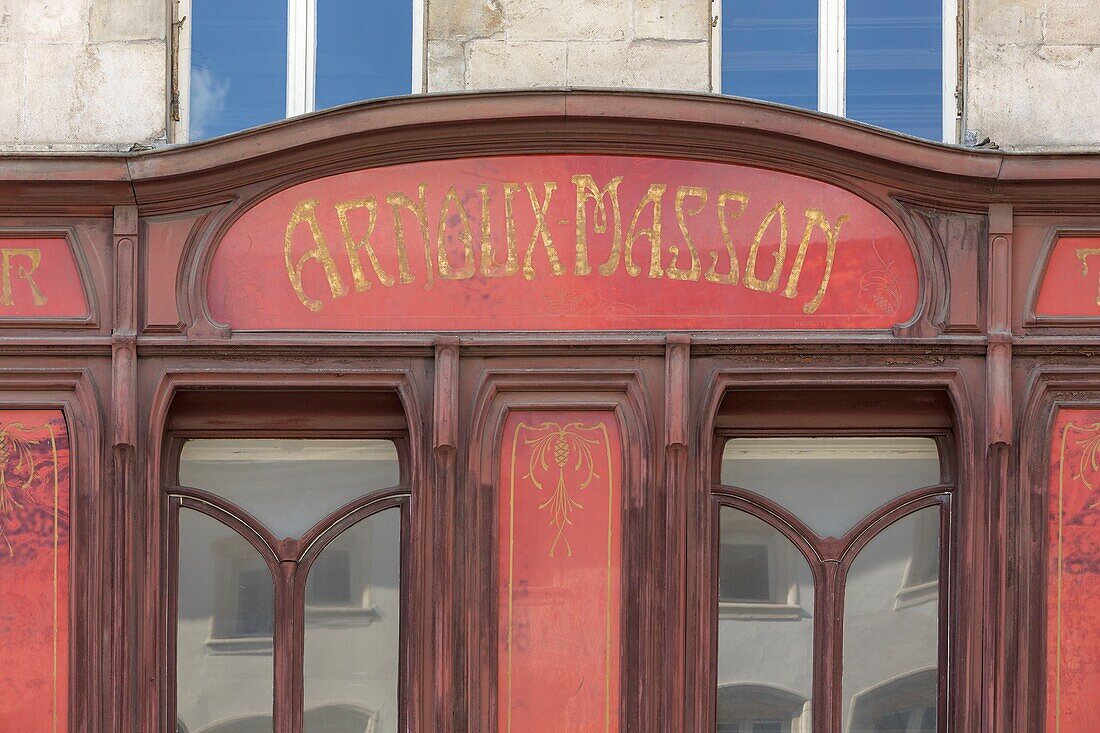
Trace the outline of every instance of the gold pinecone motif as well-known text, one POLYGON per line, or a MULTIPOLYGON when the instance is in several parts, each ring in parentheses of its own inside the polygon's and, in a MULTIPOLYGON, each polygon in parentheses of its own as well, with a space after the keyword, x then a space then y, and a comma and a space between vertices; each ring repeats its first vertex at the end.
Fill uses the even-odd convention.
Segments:
POLYGON ((559 436, 554 446, 554 454, 555 460, 559 468, 564 468, 568 459, 569 453, 569 447, 567 442, 563 436, 559 436))

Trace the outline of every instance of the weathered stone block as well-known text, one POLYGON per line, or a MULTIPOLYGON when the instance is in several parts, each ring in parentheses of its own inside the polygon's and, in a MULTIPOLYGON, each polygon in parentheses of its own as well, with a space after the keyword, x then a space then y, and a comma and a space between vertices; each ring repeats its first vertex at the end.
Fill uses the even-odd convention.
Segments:
POLYGON ((32 45, 28 47, 27 80, 26 134, 24 142, 40 144, 76 143, 91 144, 121 144, 151 140, 163 135, 166 113, 165 44, 152 42, 142 43, 131 42, 87 45, 32 45))
POLYGON ((21 143, 21 116, 24 100, 24 46, 20 44, 2 44, 0 48, 0 145, 21 143))
POLYGON ((1042 23, 1041 18, 1046 0, 1013 0, 1009 2, 1002 0, 970 0, 958 4, 964 6, 967 17, 967 47, 984 46, 1005 43, 1027 44, 1040 42, 1042 35, 1042 23))
POLYGON ((570 42, 568 58, 568 84, 576 86, 705 91, 710 87, 707 75, 709 46, 703 42, 663 41, 613 42, 570 42))
POLYGON ((507 0, 504 6, 507 37, 511 40, 627 40, 631 18, 630 14, 631 4, 625 0, 507 0))
POLYGON ((82 42, 87 40, 90 0, 0 0, 0 42, 11 41, 20 42, 37 41, 60 42, 82 42))
POLYGON ((91 5, 89 37, 94 42, 129 40, 150 40, 166 38, 168 31, 167 9, 164 0, 99 0, 91 5))
POLYGON ((427 46, 427 92, 459 91, 465 89, 466 85, 465 74, 466 69, 465 58, 465 49, 462 43, 437 40, 429 40, 427 46))
POLYGON ((455 41, 477 38, 488 38, 502 33, 504 29, 504 14, 502 0, 426 0, 426 17, 427 35, 429 40, 455 41))
POLYGON ((1100 139, 1100 106, 1095 101, 1100 98, 1100 50, 1083 46, 1050 47, 999 45, 972 49, 968 64, 968 83, 966 103, 966 126, 988 136, 1005 149, 1095 147, 1100 139))
POLYGON ((516 43, 501 41, 471 41, 467 46, 468 82, 470 89, 489 89, 531 87, 551 87, 564 86, 566 82, 566 44, 557 42, 534 42, 516 43))
POLYGON ((710 7, 708 3, 695 0, 634 0, 634 36, 639 39, 708 40, 710 31, 709 19, 710 7))
POLYGON ((1047 44, 1086 44, 1091 45, 1100 44, 1100 7, 1095 0, 1046 0, 1045 7, 1042 18, 1043 34, 1043 42, 1047 44))

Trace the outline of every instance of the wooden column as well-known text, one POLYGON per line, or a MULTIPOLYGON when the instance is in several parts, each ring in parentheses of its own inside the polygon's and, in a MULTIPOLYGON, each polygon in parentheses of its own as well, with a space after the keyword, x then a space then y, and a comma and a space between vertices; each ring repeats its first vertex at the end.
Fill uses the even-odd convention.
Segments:
POLYGON ((985 587, 985 608, 982 655, 985 668, 995 672, 986 676, 982 697, 984 711, 981 727, 983 731, 1006 730, 1000 719, 1004 701, 998 697, 1003 695, 1007 678, 1005 648, 1010 642, 1006 624, 1009 614, 1007 594, 1002 591, 1007 587, 1010 552, 1008 535, 1009 467, 1013 444, 1011 279, 1012 275, 1011 248, 1013 225, 1012 206, 997 203, 989 208, 987 327, 986 424, 987 428, 986 479, 988 546, 985 587))
MULTIPOLYGON (((141 703, 133 682, 156 672, 150 669, 141 669, 137 678, 139 623, 151 623, 135 605, 137 596, 130 584, 141 576, 136 538, 140 536, 143 522, 127 520, 140 516, 144 505, 135 489, 136 460, 136 348, 137 302, 136 293, 138 212, 136 206, 124 205, 114 207, 113 229, 114 279, 114 303, 112 317, 112 376, 110 409, 112 474, 111 519, 109 526, 122 531, 120 536, 106 538, 105 547, 112 548, 111 586, 127 591, 115 594, 112 624, 112 659, 108 673, 112 682, 110 686, 115 704, 108 706, 108 729, 122 732, 139 730, 141 712, 152 708, 141 703)), ((144 727, 151 730, 156 721, 146 720, 144 727)))
POLYGON ((688 692, 706 681, 696 680, 697 672, 693 657, 689 664, 686 620, 694 616, 697 606, 687 595, 687 576, 690 566, 687 550, 689 532, 699 528, 698 503, 692 499, 687 481, 688 471, 690 357, 690 335, 669 335, 666 341, 665 364, 665 476, 666 508, 664 561, 666 582, 664 607, 668 609, 665 621, 666 661, 661 666, 665 678, 663 687, 668 690, 665 723, 675 729, 682 725, 691 728, 699 714, 688 701, 688 692))
POLYGON ((434 708, 431 720, 421 721, 423 728, 443 731, 460 730, 464 726, 455 722, 463 720, 465 705, 456 696, 454 669, 465 669, 464 645, 460 643, 466 636, 468 626, 461 622, 456 610, 458 563, 455 554, 456 500, 456 484, 458 445, 457 431, 458 411, 459 345, 456 337, 441 337, 435 341, 435 374, 433 408, 433 440, 434 465, 432 559, 423 565, 431 577, 425 579, 427 589, 433 598, 431 618, 425 619, 433 630, 434 690, 434 708))

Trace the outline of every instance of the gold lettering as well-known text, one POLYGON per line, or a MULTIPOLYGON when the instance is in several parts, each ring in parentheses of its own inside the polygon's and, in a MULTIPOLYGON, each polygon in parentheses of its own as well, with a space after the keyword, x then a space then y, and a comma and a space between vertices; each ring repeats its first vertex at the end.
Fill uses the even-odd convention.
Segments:
POLYGON ((519 187, 517 183, 504 183, 506 203, 506 262, 502 265, 496 263, 493 256, 491 238, 489 184, 478 185, 478 190, 481 196, 481 253, 480 272, 485 277, 509 277, 515 275, 519 270, 512 205, 512 200, 519 187))
POLYGON ((807 225, 783 293, 785 297, 792 299, 797 296, 797 287, 813 231, 817 226, 826 234, 826 260, 825 271, 818 290, 810 301, 803 305, 803 312, 808 315, 814 313, 820 305, 829 283, 841 227, 850 217, 844 214, 837 218, 835 225, 830 225, 825 213, 818 209, 807 209, 805 213, 807 225))
POLYGON ((37 248, 5 248, 0 250, 2 254, 2 271, 0 279, 0 305, 7 306, 13 306, 14 302, 12 290, 12 259, 17 257, 26 258, 30 264, 29 268, 23 265, 17 265, 17 277, 26 281, 31 293, 33 306, 42 307, 49 301, 38 287, 32 276, 41 264, 41 250, 37 248))
POLYGON ((785 207, 782 202, 778 202, 769 212, 762 221, 754 238, 749 254, 744 275, 744 284, 746 288, 769 293, 774 292, 778 287, 781 271, 785 260, 787 245, 787 223, 785 207), (778 248, 774 255, 774 265, 771 273, 767 280, 760 280, 756 275, 756 262, 760 246, 767 229, 778 213, 780 224, 780 238, 778 248))
POLYGON ((528 193, 535 218, 535 223, 531 240, 527 249, 523 265, 524 277, 528 280, 532 280, 535 275, 533 263, 533 254, 537 243, 541 237, 551 268, 552 275, 563 275, 563 269, 551 237, 546 218, 553 191, 557 189, 557 184, 553 182, 544 182, 544 195, 543 202, 539 204, 535 191, 530 183, 524 184, 528 193))
POLYGON ((448 191, 441 205, 436 242, 439 272, 441 278, 449 280, 460 280, 472 278, 476 271, 473 248, 473 236, 468 214, 455 189, 452 185, 448 191), (457 211, 461 226, 458 236, 463 246, 464 265, 457 269, 453 269, 449 258, 446 243, 447 216, 452 206, 457 211))
POLYGON ((621 255, 622 243, 622 220, 617 188, 623 180, 623 176, 616 176, 602 189, 597 186, 593 177, 588 174, 579 174, 572 177, 572 181, 576 189, 576 252, 575 275, 588 275, 591 271, 588 256, 587 230, 588 226, 586 202, 591 199, 594 203, 593 216, 593 231, 598 234, 604 234, 607 229, 607 209, 603 199, 610 197, 611 201, 613 228, 611 251, 607 261, 599 266, 599 270, 602 275, 609 275, 617 269, 621 255))
POLYGON ((700 259, 694 242, 687 228, 686 221, 686 216, 695 216, 702 212, 706 205, 708 197, 707 188, 680 186, 677 191, 675 199, 675 211, 678 224, 688 250, 690 258, 690 266, 687 270, 679 268, 676 264, 680 251, 678 245, 673 244, 668 247, 672 258, 667 269, 667 274, 670 279, 677 280, 698 281, 701 270, 700 259), (696 209, 685 212, 684 201, 686 197, 699 198, 699 203, 696 209))
POLYGON ((724 243, 728 254, 730 265, 728 274, 724 275, 717 272, 719 252, 710 250, 711 264, 704 276, 707 281, 723 284, 736 285, 740 277, 739 264, 726 215, 726 207, 730 199, 740 203, 740 208, 733 218, 738 218, 745 212, 749 199, 748 195, 740 192, 724 190, 719 193, 717 205, 718 219, 724 243))
MULTIPOLYGON (((653 278, 661 278, 664 274, 661 263, 662 199, 667 188, 666 184, 652 184, 634 212, 626 237, 625 248, 625 267, 629 275, 636 277, 640 274, 640 267, 634 263, 633 250, 635 241, 644 236, 650 240, 651 248, 650 267, 648 277, 653 278), (652 226, 647 229, 637 229, 638 222, 646 207, 652 203, 652 226)), ((610 275, 614 270, 604 273, 602 267, 600 273, 610 275)))
MULTIPOLYGON (((1100 255, 1100 248, 1076 248, 1075 253, 1082 265, 1082 275, 1088 274, 1088 268, 1087 257, 1100 255)), ((1100 305, 1100 290, 1098 290, 1096 301, 1097 305, 1100 305)), ((6 258, 5 261, 5 283, 7 282, 6 267, 6 258)))
POLYGON ((377 257, 370 240, 377 222, 377 200, 373 197, 369 196, 338 203, 335 206, 352 272, 356 292, 370 291, 371 285, 366 276, 357 250, 365 251, 379 281, 385 287, 393 287, 394 278, 386 272, 377 257), (366 209, 369 217, 365 234, 360 241, 356 242, 352 234, 348 220, 348 212, 355 209, 366 209))
POLYGON ((287 225, 284 243, 284 251, 286 268, 292 287, 303 305, 313 312, 318 312, 322 310, 323 305, 320 301, 305 294, 302 283, 302 271, 308 260, 315 260, 323 267, 333 298, 339 298, 347 294, 346 287, 338 271, 316 217, 315 210, 320 200, 310 199, 300 202, 294 210, 287 225), (292 258, 292 240, 294 232, 303 221, 308 224, 314 244, 313 248, 301 255, 295 263, 292 258))
POLYGON ((405 235, 400 213, 401 208, 409 209, 417 218, 423 243, 426 274, 425 289, 431 289, 434 281, 430 236, 429 234, 425 200, 427 185, 422 183, 418 187, 418 200, 414 202, 409 196, 402 192, 395 192, 388 195, 385 200, 391 207, 394 223, 396 248, 398 253, 399 263, 400 282, 404 284, 413 282, 414 278, 409 267, 405 235))

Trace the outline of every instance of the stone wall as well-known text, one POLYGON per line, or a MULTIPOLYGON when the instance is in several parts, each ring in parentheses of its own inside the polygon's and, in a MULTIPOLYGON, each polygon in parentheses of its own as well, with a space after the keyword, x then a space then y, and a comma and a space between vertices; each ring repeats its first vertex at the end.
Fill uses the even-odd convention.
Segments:
POLYGON ((428 0, 427 35, 427 91, 448 91, 510 88, 579 86, 701 91, 710 90, 710 49, 709 2, 705 0, 435 0, 428 0))
POLYGON ((153 144, 164 139, 166 123, 167 33, 166 0, 0 0, 0 150, 128 149, 135 144, 153 144))
POLYGON ((967 0, 965 56, 966 68, 965 108, 967 128, 1007 149, 1025 150, 1048 149, 1100 149, 1100 3, 1095 0, 967 0))

